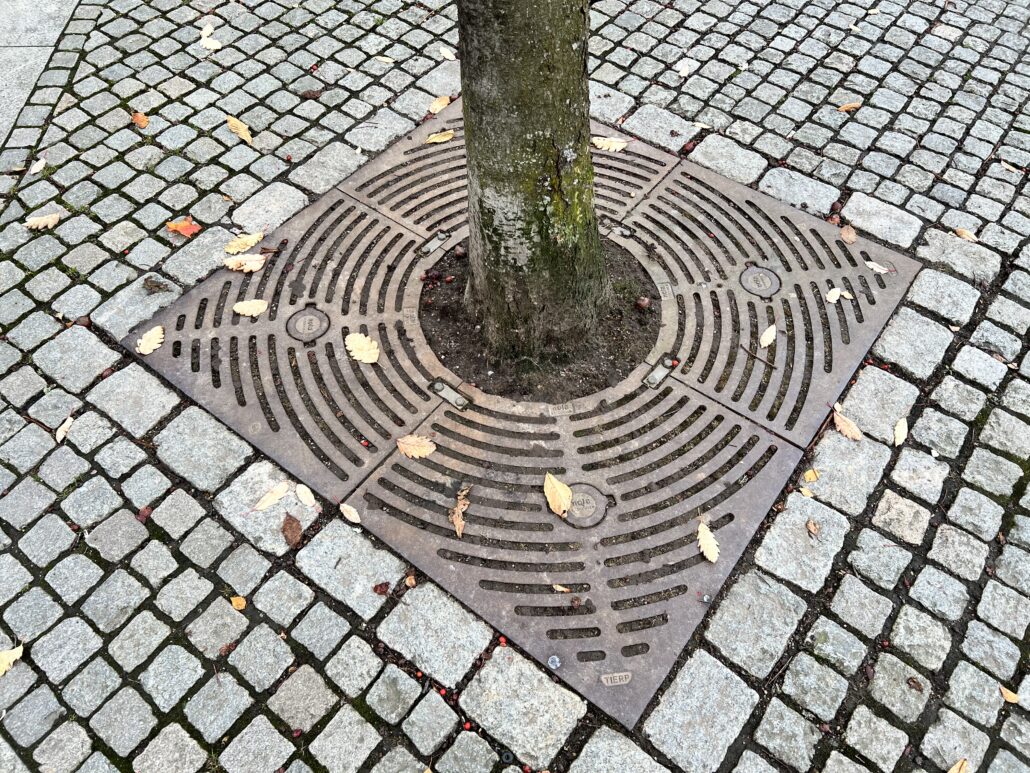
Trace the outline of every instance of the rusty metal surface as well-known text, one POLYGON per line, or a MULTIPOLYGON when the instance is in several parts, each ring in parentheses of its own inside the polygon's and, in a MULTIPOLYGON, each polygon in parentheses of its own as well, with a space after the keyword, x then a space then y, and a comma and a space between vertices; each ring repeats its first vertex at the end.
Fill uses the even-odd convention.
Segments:
POLYGON ((557 406, 492 397, 459 380, 433 356, 418 324, 419 279, 465 231, 464 153, 459 141, 425 146, 425 135, 446 126, 460 130, 460 107, 452 106, 265 239, 263 247, 289 243, 256 275, 219 271, 125 338, 130 350, 143 330, 163 323, 167 342, 143 361, 293 474, 332 501, 350 501, 362 514, 362 524, 544 664, 558 656, 557 676, 624 725, 634 725, 708 609, 703 599, 718 593, 827 413, 915 275, 916 263, 862 239, 848 247, 837 240, 838 229, 634 140, 631 154, 597 153, 599 208, 614 218, 608 234, 638 257, 660 290, 662 325, 650 355, 621 384, 557 406), (572 485, 577 499, 568 521, 550 514, 543 499, 541 481, 548 470, 572 485), (347 356, 342 339, 355 330, 379 340, 383 353, 376 365, 360 365, 347 356), (397 437, 414 432, 431 435, 439 449, 425 460, 407 460, 394 448, 397 437), (699 557, 695 534, 701 514, 714 529, 723 553, 715 565, 699 557), (460 487, 473 486, 464 537, 457 539, 446 515, 460 487), (231 314, 236 300, 265 298, 270 309, 254 321, 231 314), (781 331, 772 347, 760 350, 756 337, 773 322, 781 331), (843 287, 855 298, 830 305, 823 296, 832 287, 843 287), (880 276, 864 264, 873 260, 892 271, 880 276))

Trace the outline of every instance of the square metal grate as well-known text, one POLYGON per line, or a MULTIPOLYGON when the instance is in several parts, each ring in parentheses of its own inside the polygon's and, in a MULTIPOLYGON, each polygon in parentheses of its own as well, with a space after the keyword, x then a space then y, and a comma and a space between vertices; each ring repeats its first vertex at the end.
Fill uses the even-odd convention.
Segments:
POLYGON ((622 724, 634 726, 708 609, 699 599, 719 591, 829 411, 915 276, 918 263, 863 239, 846 246, 833 226, 635 140, 622 153, 595 152, 598 207, 607 218, 606 232, 640 259, 661 291, 662 328, 651 355, 617 386, 562 404, 521 403, 485 394, 458 379, 434 357, 418 325, 419 277, 467 233, 464 152, 459 104, 455 103, 265 239, 265 245, 287 244, 256 276, 219 271, 125 338, 130 351, 143 329, 163 323, 167 342, 143 361, 297 477, 333 501, 347 501, 361 512, 363 525, 544 664, 557 655, 556 675, 622 724), (573 485, 574 509, 564 521, 547 511, 540 486, 547 470, 573 485), (377 339, 383 354, 375 365, 360 365, 347 356, 342 339, 355 330, 377 339), (395 451, 396 438, 414 432, 431 435, 439 449, 426 459, 410 460, 395 451), (714 565, 699 557, 695 527, 704 513, 721 544, 723 557, 714 565), (458 489, 473 484, 464 537, 459 541, 446 517, 458 489), (269 310, 255 320, 232 314, 233 303, 252 298, 268 300, 269 310), (452 142, 427 146, 424 139, 443 124, 457 132, 452 142), (781 331, 773 345, 761 350, 757 338, 772 323, 781 331), (825 294, 836 286, 847 293, 833 305, 825 294))

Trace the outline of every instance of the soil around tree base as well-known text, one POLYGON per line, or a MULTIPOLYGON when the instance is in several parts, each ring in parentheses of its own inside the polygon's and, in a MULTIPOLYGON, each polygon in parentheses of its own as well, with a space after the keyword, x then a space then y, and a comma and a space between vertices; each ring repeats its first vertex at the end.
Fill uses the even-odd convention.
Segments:
POLYGON ((470 268, 463 249, 450 251, 421 278, 424 284, 420 301, 420 322, 429 345, 441 362, 458 376, 487 393, 516 400, 559 403, 591 394, 619 383, 649 354, 657 339, 661 317, 658 291, 647 272, 630 253, 609 241, 604 241, 605 257, 612 288, 610 303, 602 312, 591 336, 566 352, 512 362, 488 357, 481 322, 463 301, 470 268))

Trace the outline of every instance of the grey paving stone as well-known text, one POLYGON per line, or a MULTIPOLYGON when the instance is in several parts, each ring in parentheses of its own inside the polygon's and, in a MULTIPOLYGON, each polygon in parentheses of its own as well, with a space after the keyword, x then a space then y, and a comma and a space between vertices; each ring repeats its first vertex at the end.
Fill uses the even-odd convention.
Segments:
POLYGON ((437 691, 429 691, 415 706, 404 721, 402 726, 405 733, 422 755, 431 755, 436 752, 458 724, 458 717, 437 691))
POLYGON ((911 656, 918 663, 931 672, 938 670, 944 662, 951 648, 952 640, 950 630, 932 617, 908 604, 901 608, 891 631, 890 640, 895 647, 911 656))
POLYGON ((156 588, 161 586, 165 579, 180 568, 168 549, 164 544, 156 540, 151 540, 139 551, 134 555, 131 561, 131 568, 144 577, 151 586, 156 588))
POLYGON ((1025 596, 1030 594, 1030 554, 1011 544, 1007 544, 1002 550, 1001 554, 995 562, 995 573, 998 579, 1017 590, 1025 596))
POLYGON ((174 471, 204 491, 214 491, 239 469, 251 452, 249 445, 230 432, 221 424, 200 408, 189 407, 169 423, 155 438, 158 457, 174 471))
POLYGON ((989 549, 986 544, 965 532, 943 523, 937 530, 932 547, 927 556, 931 560, 943 566, 957 576, 971 581, 978 579, 986 561, 989 549))
POLYGON ((919 380, 928 379, 943 359, 946 351, 953 338, 952 333, 945 327, 906 307, 902 307, 895 314, 873 348, 873 353, 919 380))
POLYGON ((437 767, 438 773, 473 773, 493 769, 496 765, 498 757, 487 741, 476 734, 471 732, 460 732, 452 746, 440 757, 437 767))
POLYGON ((171 629, 148 610, 144 610, 130 621, 108 645, 108 651, 112 658, 127 672, 133 671, 145 661, 162 643, 171 634, 171 629))
POLYGON ((200 662, 182 647, 172 644, 163 649, 140 675, 140 685, 153 700, 159 709, 164 712, 171 711, 193 684, 203 676, 204 670, 200 662))
POLYGON ((381 738, 378 732, 369 724, 348 704, 341 704, 340 708, 314 741, 309 745, 310 753, 331 773, 355 773, 380 742, 381 738))
POLYGON ((288 179, 295 184, 318 195, 324 194, 348 177, 366 161, 367 157, 350 146, 334 141, 314 154, 303 164, 290 173, 288 179))
POLYGON ((30 478, 24 478, 0 500, 0 519, 5 521, 15 528, 21 529, 33 522, 36 518, 54 502, 56 496, 50 489, 30 478))
POLYGON ((0 604, 4 604, 24 589, 32 580, 32 574, 10 553, 1 553, 0 558, 0 604))
POLYGON ((139 365, 133 363, 100 382, 87 394, 86 399, 114 420, 135 437, 142 437, 175 408, 179 401, 176 395, 161 384, 159 380, 147 372, 139 365))
POLYGON ((121 355, 104 344, 94 334, 78 325, 69 328, 38 349, 32 357, 36 366, 66 389, 73 393, 79 393, 106 370, 119 361, 121 355))
POLYGON ((67 446, 61 446, 50 455, 39 468, 38 475, 44 483, 59 492, 64 490, 81 479, 90 469, 89 463, 67 446))
POLYGON ((844 415, 856 422, 863 433, 889 444, 893 444, 895 426, 900 419, 908 416, 919 395, 917 387, 877 367, 866 367, 861 370, 855 383, 850 389, 842 405, 844 415))
POLYGON ((97 657, 76 674, 62 691, 62 696, 69 706, 81 717, 88 717, 121 685, 121 677, 103 658, 97 657))
POLYGON ((984 727, 993 726, 1004 703, 996 679, 965 661, 960 661, 952 672, 949 682, 949 688, 944 698, 948 705, 974 722, 984 727))
POLYGON ((366 702, 382 719, 391 724, 396 724, 404 717, 421 693, 421 687, 417 682, 393 664, 388 664, 366 695, 366 702))
POLYGON ((1009 369, 1004 364, 985 352, 972 346, 963 346, 952 363, 952 370, 975 384, 991 390, 996 389, 1007 374, 1009 369))
POLYGON ((32 587, 8 606, 3 615, 3 619, 16 639, 25 642, 33 640, 53 625, 62 615, 62 609, 48 593, 39 587, 32 587))
POLYGON ((92 529, 86 537, 86 544, 95 550, 104 560, 117 562, 134 550, 147 539, 148 534, 146 528, 128 510, 120 510, 107 518, 92 529))
POLYGON ((891 611, 892 606, 890 600, 873 591, 854 575, 845 575, 831 603, 831 610, 845 623, 860 633, 870 638, 874 637, 879 633, 891 611))
POLYGON ((967 626, 966 633, 961 645, 962 652, 977 664, 1002 680, 1009 680, 1014 676, 1020 657, 1019 649, 1011 640, 978 621, 973 619, 967 626))
POLYGON ((922 228, 922 222, 915 216, 901 209, 878 200, 861 192, 854 192, 840 213, 858 229, 872 234, 878 238, 906 249, 914 242, 922 228))
POLYGON ((569 773, 599 773, 603 771, 615 769, 627 773, 662 773, 668 769, 658 763, 629 739, 607 727, 600 727, 591 737, 569 769, 569 773))
POLYGON ((767 749, 773 756, 797 770, 808 770, 812 761, 816 745, 821 738, 821 734, 816 726, 775 698, 770 703, 755 733, 755 740, 767 749))
POLYGON ((136 749, 157 723, 151 709, 132 687, 123 687, 90 719, 90 727, 119 755, 126 756, 136 749))
POLYGON ((322 602, 317 602, 304 616, 292 631, 292 638, 300 643, 320 660, 326 660, 350 629, 350 625, 346 619, 337 614, 322 602))
POLYGON ((968 601, 968 594, 962 583, 931 566, 927 566, 919 574, 910 591, 910 596, 935 615, 949 621, 955 621, 960 617, 968 601))
POLYGON ((971 725, 952 711, 942 707, 939 711, 936 719, 925 735, 920 746, 921 751, 940 768, 946 769, 962 758, 967 758, 971 771, 979 767, 987 750, 989 742, 988 736, 971 725))
POLYGON ((881 653, 874 665, 875 673, 870 686, 870 693, 873 698, 904 722, 911 723, 917 720, 925 707, 932 691, 932 683, 915 669, 910 667, 890 653, 881 653))
POLYGON ((951 458, 957 457, 961 451, 968 434, 968 428, 963 422, 928 407, 922 414, 911 431, 912 438, 929 447, 931 451, 943 456, 951 458))
POLYGON ((384 149, 398 137, 413 127, 413 122, 386 107, 377 111, 371 119, 358 124, 344 135, 344 139, 361 149, 370 153, 376 153, 384 149))
POLYGON ((102 643, 101 638, 81 618, 74 617, 63 620, 49 632, 34 642, 29 652, 32 663, 43 671, 52 683, 60 684, 99 649, 102 643))
POLYGON ((164 727, 158 734, 133 761, 133 773, 166 773, 173 770, 179 773, 195 773, 207 762, 207 755, 200 745, 178 724, 171 724, 164 727))
POLYGON ((938 502, 943 492, 944 482, 951 470, 945 462, 935 459, 928 454, 904 447, 890 475, 892 481, 920 499, 933 504, 938 502))
POLYGON ((49 514, 42 518, 18 541, 18 545, 23 554, 38 567, 48 566, 75 543, 76 535, 64 521, 55 515, 49 514))
POLYGON ((794 207, 800 208, 817 215, 829 214, 832 205, 840 196, 836 188, 783 167, 773 167, 763 176, 759 183, 759 190, 794 207))
POLYGON ((211 676, 201 688, 187 700, 184 711, 188 720, 200 733, 206 742, 210 744, 221 738, 253 702, 248 692, 241 686, 231 674, 223 672, 211 676))
POLYGON ((57 701, 52 691, 47 686, 39 686, 3 715, 2 725, 14 742, 23 747, 30 746, 48 733, 51 728, 58 722, 65 713, 64 709, 57 701))
POLYGON ((232 233, 218 225, 204 230, 177 249, 164 261, 163 271, 182 284, 187 287, 195 284, 216 269, 222 267, 226 254, 223 248, 233 237, 232 233))
POLYGON ((831 570, 833 559, 842 546, 844 538, 849 528, 847 519, 827 506, 798 494, 792 494, 787 498, 786 508, 777 515, 755 555, 755 562, 768 572, 814 593, 822 588, 831 570), (819 533, 814 538, 808 531, 808 522, 816 523, 819 533))
POLYGON ((294 751, 293 745, 279 734, 266 717, 260 715, 253 720, 236 736, 219 756, 220 765, 229 773, 250 773, 256 770, 273 770, 281 767, 294 751))
POLYGON ((963 240, 953 234, 944 231, 929 229, 925 234, 923 244, 917 248, 917 257, 931 264, 947 266, 959 274, 976 282, 989 283, 997 276, 1001 267, 1001 258, 997 253, 982 245, 963 240))
POLYGON ((891 590, 898 582, 903 572, 913 558, 911 553, 881 534, 871 529, 862 529, 856 541, 856 548, 848 556, 848 563, 860 574, 885 590, 891 590))
POLYGON ((1026 757, 1027 749, 1030 749, 1030 722, 1024 717, 1017 714, 1012 714, 1005 721, 1002 727, 1001 733, 1001 737, 1014 748, 1026 757))
POLYGON ((821 664, 806 653, 799 653, 793 660, 785 673, 782 691, 792 697, 798 704, 826 722, 832 721, 848 690, 848 681, 830 668, 821 664))
POLYGON ((122 499, 104 478, 98 476, 85 481, 66 497, 61 504, 61 508, 68 517, 81 527, 90 527, 106 518, 122 505, 122 499))
POLYGON ((307 732, 325 716, 338 700, 337 696, 328 688, 323 678, 309 665, 304 665, 292 674, 278 689, 267 705, 276 714, 291 728, 307 732))
POLYGON ((1016 483, 1022 475, 1022 471, 1019 466, 985 449, 975 448, 968 460, 962 474, 963 480, 989 493, 1004 497, 1010 496, 1016 483))
POLYGON ((700 143, 689 156, 689 160, 743 184, 750 184, 755 182, 765 170, 768 165, 761 155, 745 148, 732 140, 717 134, 711 134, 700 143))
POLYGON ((833 432, 823 436, 816 446, 812 465, 820 474, 819 479, 806 485, 814 493, 816 498, 849 515, 858 515, 864 510, 869 496, 880 480, 883 470, 890 458, 890 450, 884 445, 864 437, 858 441, 849 440, 839 433, 833 432))
POLYGON ((622 129, 669 151, 676 152, 700 131, 697 127, 665 109, 652 105, 645 104, 636 110, 622 125, 622 129))
POLYGON ((180 288, 168 279, 152 272, 148 272, 123 288, 93 311, 90 316, 93 323, 113 337, 119 340, 125 337, 135 325, 153 317, 155 313, 177 299, 181 293, 180 288))
POLYGON ((248 544, 243 544, 234 550, 220 565, 218 571, 219 576, 224 580, 240 595, 248 595, 256 587, 271 565, 269 561, 260 555, 248 544))
POLYGON ((261 231, 270 232, 285 222, 308 204, 308 197, 296 188, 280 182, 274 182, 236 208, 232 217, 234 223, 248 233, 255 233, 261 231))
POLYGON ((405 749, 401 747, 396 747, 383 756, 372 769, 371 773, 424 773, 424 764, 414 757, 405 749))
POLYGON ((92 742, 85 730, 72 720, 61 725, 43 740, 33 753, 33 760, 40 766, 39 770, 57 773, 64 771, 70 772, 77 769, 82 762, 87 758, 92 750, 92 742))
POLYGON ((260 691, 268 689, 293 661, 293 654, 289 646, 265 623, 261 623, 242 640, 229 656, 229 661, 254 688, 260 691))
POLYGON ((374 653, 369 645, 357 636, 351 636, 346 640, 337 653, 326 665, 326 674, 348 697, 353 698, 362 692, 372 681, 383 667, 383 663, 374 653))
POLYGON ((236 641, 247 627, 247 619, 233 608, 225 598, 216 598, 208 606, 205 611, 191 622, 185 630, 187 636, 194 646, 210 659, 215 659, 220 656, 222 648, 236 641))
POLYGON ((825 617, 820 617, 815 621, 805 638, 805 644, 817 657, 828 662, 845 675, 854 674, 865 655, 866 647, 858 638, 833 621, 825 617))
POLYGON ((184 555, 200 567, 207 568, 231 545, 233 538, 231 534, 220 526, 212 519, 205 519, 199 524, 180 545, 180 549, 184 555))
POLYGON ((872 762, 882 771, 888 773, 893 770, 904 751, 908 742, 908 737, 904 732, 872 713, 866 706, 860 705, 855 710, 845 732, 846 743, 872 762))
POLYGON ((120 626, 149 595, 145 587, 122 569, 117 569, 82 604, 81 609, 94 623, 98 629, 104 633, 110 633, 120 626))
POLYGON ((258 590, 253 599, 255 606, 275 622, 284 627, 289 626, 293 621, 314 599, 315 592, 283 570, 274 575, 258 590))
POLYGON ((205 513, 201 505, 184 491, 180 489, 172 492, 152 512, 151 519, 175 539, 179 539, 190 530, 199 519, 203 517, 205 513))

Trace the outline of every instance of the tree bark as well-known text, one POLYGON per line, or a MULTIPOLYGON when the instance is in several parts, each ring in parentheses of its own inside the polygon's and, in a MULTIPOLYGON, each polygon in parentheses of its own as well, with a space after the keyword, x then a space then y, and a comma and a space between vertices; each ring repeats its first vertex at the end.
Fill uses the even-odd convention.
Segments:
POLYGON ((588 0, 458 0, 463 105, 468 168, 471 279, 467 296, 484 321, 486 339, 493 354, 509 358, 562 352, 583 341, 595 323, 600 305, 607 300, 608 285, 594 205, 590 137, 587 68, 589 21, 588 0))

